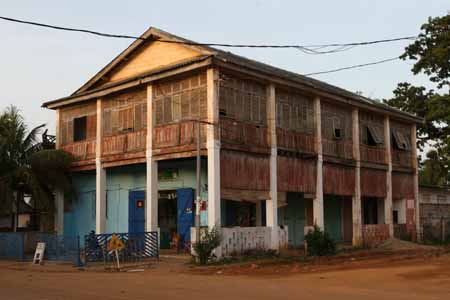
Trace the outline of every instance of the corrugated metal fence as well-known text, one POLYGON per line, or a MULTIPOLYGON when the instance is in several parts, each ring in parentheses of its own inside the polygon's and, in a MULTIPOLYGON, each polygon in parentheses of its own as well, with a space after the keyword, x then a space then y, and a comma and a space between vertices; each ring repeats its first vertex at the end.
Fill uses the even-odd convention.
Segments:
POLYGON ((32 260, 38 242, 46 242, 45 259, 47 260, 72 262, 77 266, 81 264, 80 259, 80 242, 78 236, 60 236, 53 234, 34 232, 9 232, 5 233, 0 233, 0 259, 23 260, 32 260))

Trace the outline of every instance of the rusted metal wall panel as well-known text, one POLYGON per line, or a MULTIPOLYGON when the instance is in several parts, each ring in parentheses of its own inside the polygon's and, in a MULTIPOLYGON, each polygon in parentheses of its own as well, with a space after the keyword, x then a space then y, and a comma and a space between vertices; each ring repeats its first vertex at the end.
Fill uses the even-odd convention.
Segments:
POLYGON ((250 154, 242 152, 225 150, 221 150, 220 168, 221 176, 221 188, 226 189, 257 190, 270 190, 270 158, 267 156, 250 154))
POLYGON ((328 164, 324 163, 323 168, 323 193, 332 195, 353 196, 355 189, 355 172, 354 168, 341 166, 333 164, 328 164))
POLYGON ((414 175, 410 173, 406 173, 394 172, 392 174, 392 195, 394 199, 414 199, 414 175))
POLYGON ((294 192, 315 193, 316 187, 316 183, 317 165, 315 160, 311 159, 304 159, 292 157, 278 156, 277 162, 278 184, 278 192, 294 192))
POLYGON ((360 174, 361 192, 361 196, 382 198, 386 197, 386 181, 387 175, 385 170, 370 169, 366 168, 361 168, 360 174))

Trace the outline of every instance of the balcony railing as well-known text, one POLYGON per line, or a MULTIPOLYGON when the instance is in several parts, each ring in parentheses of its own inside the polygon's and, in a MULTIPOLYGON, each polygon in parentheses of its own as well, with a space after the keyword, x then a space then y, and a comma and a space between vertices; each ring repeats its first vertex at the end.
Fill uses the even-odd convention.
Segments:
POLYGON ((353 158, 353 145, 351 140, 336 140, 322 139, 322 147, 323 153, 324 155, 333 156, 338 158, 351 159, 353 158))
POLYGON ((313 153, 317 151, 315 149, 316 147, 316 140, 314 136, 310 134, 301 133, 299 132, 289 131, 281 128, 277 128, 277 146, 280 148, 296 150, 303 152, 313 153))
POLYGON ((392 164, 396 166, 405 167, 411 167, 412 165, 412 156, 411 152, 407 151, 396 150, 392 150, 392 164))
POLYGON ((86 141, 81 141, 68 144, 60 146, 62 147, 60 148, 72 154, 76 160, 83 160, 95 158, 96 154, 96 141, 94 140, 90 140, 86 141))
POLYGON ((363 145, 365 144, 360 144, 360 157, 361 161, 374 163, 378 163, 382 164, 386 163, 385 154, 385 148, 373 146, 363 145))
POLYGON ((118 135, 108 136, 103 137, 102 144, 102 149, 103 155, 108 155, 145 150, 146 146, 146 130, 141 130, 139 131, 126 133, 118 135))

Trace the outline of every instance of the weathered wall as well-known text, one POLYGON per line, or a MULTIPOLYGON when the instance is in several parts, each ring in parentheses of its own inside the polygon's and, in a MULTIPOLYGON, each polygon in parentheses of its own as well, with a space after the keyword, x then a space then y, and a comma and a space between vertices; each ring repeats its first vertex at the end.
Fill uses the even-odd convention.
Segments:
POLYGON ((414 176, 412 173, 408 173, 392 172, 392 195, 393 199, 414 199, 414 176))
POLYGON ((352 113, 351 109, 340 106, 333 105, 327 102, 321 102, 321 116, 322 134, 323 154, 335 157, 347 159, 353 158, 352 129, 352 113), (341 136, 336 138, 335 134, 335 129, 339 129, 341 136))
POLYGON ((354 168, 342 166, 334 164, 330 164, 324 163, 323 168, 323 193, 331 195, 352 196, 355 190, 355 172, 354 168))
POLYGON ((372 197, 382 198, 386 197, 386 170, 379 170, 375 169, 361 168, 360 175, 361 192, 361 196, 372 197))
POLYGON ((220 159, 221 185, 221 189, 234 189, 260 191, 268 191, 270 188, 270 174, 269 157, 262 155, 255 155, 236 151, 222 150, 220 159))
POLYGON ((292 192, 315 193, 316 187, 317 164, 315 159, 304 159, 292 157, 279 156, 277 157, 278 189, 279 192, 292 192))

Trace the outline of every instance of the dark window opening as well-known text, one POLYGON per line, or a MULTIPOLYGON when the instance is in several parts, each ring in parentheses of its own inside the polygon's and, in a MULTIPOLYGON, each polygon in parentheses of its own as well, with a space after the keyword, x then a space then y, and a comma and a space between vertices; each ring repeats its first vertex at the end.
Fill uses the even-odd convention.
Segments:
POLYGON ((399 223, 398 212, 399 211, 395 210, 393 212, 393 222, 394 224, 398 224, 399 223))
POLYGON ((339 118, 333 118, 333 123, 332 121, 333 127, 333 135, 334 139, 342 139, 344 134, 343 130, 340 123, 341 123, 339 118))
POLYGON ((364 224, 378 224, 378 202, 376 198, 368 198, 363 200, 363 210, 364 224))
POLYGON ((337 139, 342 139, 342 132, 340 128, 334 128, 334 138, 337 139))
POLYGON ((227 113, 225 109, 220 109, 219 112, 219 116, 227 116, 227 113))
POLYGON ((87 130, 87 118, 86 116, 82 116, 84 117, 74 118, 73 125, 74 123, 73 137, 73 142, 86 140, 87 130))

